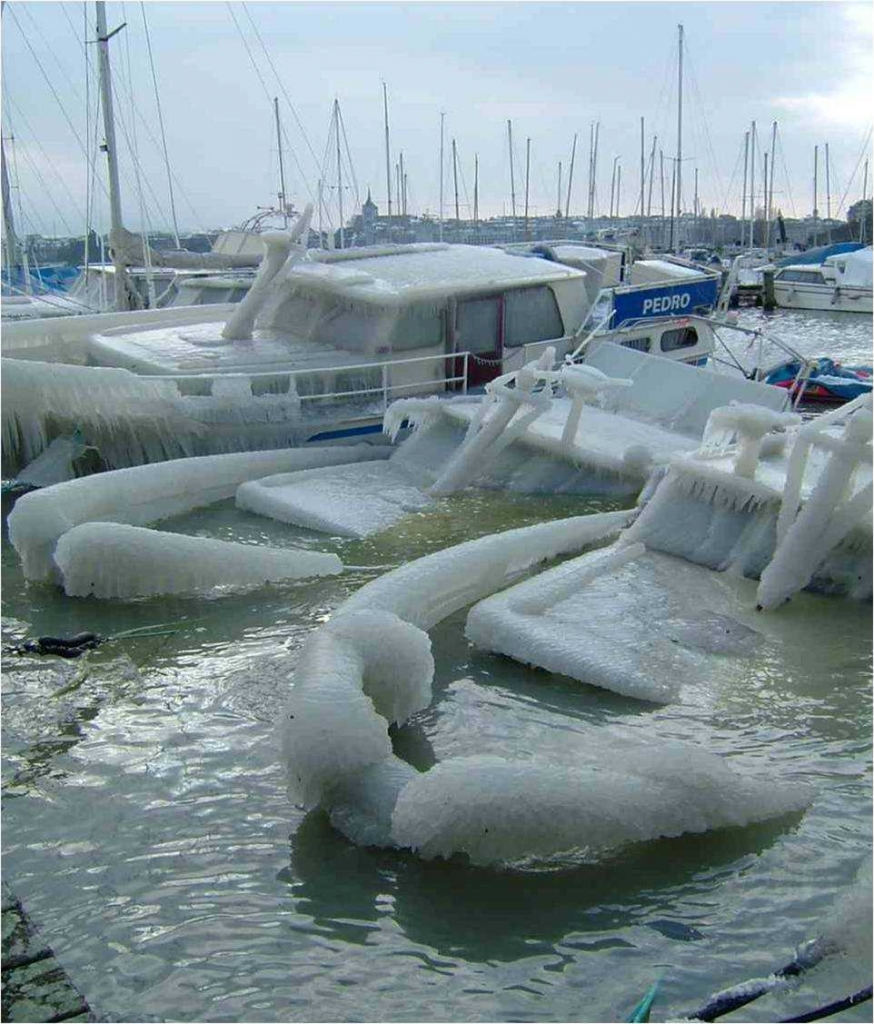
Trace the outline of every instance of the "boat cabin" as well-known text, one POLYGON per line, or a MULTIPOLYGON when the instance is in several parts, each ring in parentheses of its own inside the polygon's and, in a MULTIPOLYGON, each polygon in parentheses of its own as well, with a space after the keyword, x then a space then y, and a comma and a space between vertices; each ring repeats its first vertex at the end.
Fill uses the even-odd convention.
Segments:
POLYGON ((589 307, 585 272, 548 261, 525 259, 488 247, 425 244, 307 254, 308 258, 278 274, 269 286, 251 337, 243 342, 223 338, 224 321, 207 321, 179 326, 114 328, 89 338, 89 360, 99 365, 124 367, 137 373, 163 376, 292 373, 299 391, 343 391, 337 374, 345 368, 359 380, 372 377, 392 390, 391 397, 428 390, 481 385, 503 372, 506 360, 528 362, 550 343, 562 354, 589 307), (390 379, 386 384, 383 368, 390 364, 390 379))

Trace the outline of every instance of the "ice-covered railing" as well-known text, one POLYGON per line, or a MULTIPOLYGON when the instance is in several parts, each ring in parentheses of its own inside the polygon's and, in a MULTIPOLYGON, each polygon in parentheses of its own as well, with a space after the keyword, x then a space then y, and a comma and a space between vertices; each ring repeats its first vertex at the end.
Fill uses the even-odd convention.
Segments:
MULTIPOLYGON (((21 496, 8 518, 9 537, 22 563, 23 573, 28 580, 49 582, 61 578, 54 556, 59 539, 69 531, 83 523, 118 524, 141 527, 232 496, 243 482, 272 474, 385 457, 387 453, 367 444, 350 447, 312 448, 199 457, 107 472, 58 484, 21 496)), ((150 553, 143 546, 138 572, 132 573, 126 597, 149 589, 150 553)), ((98 563, 101 555, 99 531, 87 533, 89 551, 87 557, 98 563)), ((115 584, 116 596, 121 596, 120 582, 115 584)), ((179 574, 187 570, 180 564, 179 574)))
POLYGON ((776 431, 798 426, 802 418, 796 414, 779 412, 759 406, 734 402, 729 405, 714 410, 709 417, 700 449, 695 457, 723 456, 730 447, 736 447, 734 473, 740 477, 753 478, 763 449, 765 435, 772 435, 771 444, 765 447, 768 452, 774 452, 776 445, 785 441, 785 436, 778 435, 776 431))
MULTIPOLYGON (((556 387, 567 393, 571 400, 560 444, 570 451, 576 439, 583 404, 595 402, 608 392, 630 386, 632 382, 626 379, 613 378, 595 368, 568 363, 555 370, 555 349, 549 346, 540 357, 517 371, 499 376, 487 384, 485 397, 478 405, 462 444, 448 461, 430 489, 432 494, 445 495, 463 488, 493 465, 502 452, 525 432, 533 422, 551 407, 556 387)), ((383 429, 393 440, 404 422, 416 428, 432 423, 439 415, 441 406, 432 399, 411 399, 395 405, 384 417, 383 429)))
POLYGON ((872 483, 870 477, 857 487, 858 471, 863 465, 870 468, 872 456, 872 426, 871 397, 867 395, 869 408, 861 406, 846 420, 843 435, 838 437, 829 432, 829 423, 823 425, 814 420, 801 428, 789 459, 783 498, 776 526, 777 546, 773 557, 762 574, 757 596, 759 605, 764 608, 776 607, 808 584, 819 566, 830 552, 845 540, 849 533, 870 519, 872 507, 872 483), (828 452, 828 462, 802 508, 801 497, 805 469, 814 446, 828 452))
POLYGON ((761 580, 757 599, 761 608, 774 608, 808 585, 847 593, 858 598, 870 597, 872 586, 870 548, 872 428, 871 396, 864 396, 847 407, 799 426, 797 416, 735 406, 713 412, 703 447, 693 455, 675 460, 664 475, 651 481, 640 516, 623 536, 623 543, 644 542, 649 548, 670 553, 718 570, 728 569, 761 580))
POLYGON ((425 630, 458 608, 505 585, 526 566, 616 533, 629 514, 614 513, 538 525, 469 542, 403 566, 363 587, 305 645, 295 671, 291 695, 280 719, 291 797, 306 807, 322 807, 338 829, 357 844, 409 848, 426 858, 464 853, 475 863, 530 867, 588 860, 625 843, 752 822, 799 810, 808 802, 808 793, 771 780, 758 782, 732 771, 717 757, 683 745, 620 742, 595 730, 570 757, 509 759, 487 755, 447 759, 422 774, 394 755, 388 725, 403 722, 430 703, 434 664, 425 630))

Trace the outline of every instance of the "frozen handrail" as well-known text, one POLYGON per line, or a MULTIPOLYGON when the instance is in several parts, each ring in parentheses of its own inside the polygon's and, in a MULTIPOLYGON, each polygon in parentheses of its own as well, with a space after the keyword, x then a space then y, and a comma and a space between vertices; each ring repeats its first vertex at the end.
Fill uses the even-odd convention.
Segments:
POLYGON ((764 436, 770 432, 787 427, 796 426, 801 423, 801 416, 791 413, 780 413, 764 407, 734 402, 732 404, 715 409, 709 416, 704 434, 704 444, 705 454, 714 448, 724 450, 733 438, 737 438, 738 452, 734 467, 735 475, 752 479, 755 475, 764 436))
POLYGON ((842 438, 829 434, 816 421, 801 428, 789 462, 786 485, 777 524, 777 546, 773 557, 762 573, 757 595, 758 607, 766 609, 777 607, 810 582, 817 569, 836 546, 871 513, 874 490, 870 481, 854 492, 854 481, 859 465, 870 465, 872 454, 872 428, 874 421, 871 411, 861 408, 848 420, 842 438), (803 508, 799 511, 802 482, 809 453, 814 444, 830 452, 828 463, 803 508))
POLYGON ((567 363, 560 372, 560 380, 572 400, 571 405, 562 435, 562 444, 572 444, 576 436, 583 405, 608 391, 632 386, 634 381, 624 378, 612 378, 595 368, 590 366, 567 363))

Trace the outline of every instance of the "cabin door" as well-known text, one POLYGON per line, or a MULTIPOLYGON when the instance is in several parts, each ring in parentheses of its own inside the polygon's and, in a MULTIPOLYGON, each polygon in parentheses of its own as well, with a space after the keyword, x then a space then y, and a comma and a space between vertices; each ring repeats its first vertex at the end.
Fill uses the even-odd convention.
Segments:
MULTIPOLYGON (((502 334, 502 296, 479 298, 458 301, 456 311, 455 352, 469 352, 468 363, 468 387, 481 386, 501 374, 503 341, 502 334)), ((459 360, 457 374, 463 371, 463 361, 459 360)))

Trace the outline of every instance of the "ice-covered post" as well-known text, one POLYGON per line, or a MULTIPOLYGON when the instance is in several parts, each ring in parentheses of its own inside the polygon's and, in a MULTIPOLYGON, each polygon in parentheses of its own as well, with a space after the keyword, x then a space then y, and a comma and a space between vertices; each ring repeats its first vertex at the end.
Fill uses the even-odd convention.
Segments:
MULTIPOLYGON (((872 488, 870 482, 852 495, 851 491, 857 466, 871 462, 873 415, 863 408, 849 419, 842 438, 827 434, 815 423, 802 429, 797 444, 807 449, 814 444, 830 451, 830 458, 807 502, 787 529, 785 520, 778 523, 778 546, 771 561, 762 573, 757 595, 758 605, 764 609, 775 608, 809 583, 818 567, 834 547, 869 514, 872 507, 872 488)), ((784 499, 787 517, 794 515, 800 491, 805 459, 791 460, 784 499)))
POLYGON ((268 288, 286 263, 290 266, 302 257, 306 249, 306 239, 313 210, 309 203, 290 232, 271 232, 261 235, 267 250, 261 263, 255 280, 246 295, 236 307, 223 328, 222 337, 227 340, 250 340, 255 321, 264 304, 268 288), (303 245, 296 244, 303 237, 303 245))
POLYGON ((705 445, 716 443, 718 437, 723 443, 733 434, 737 436, 738 452, 734 467, 735 474, 746 479, 754 478, 764 436, 768 433, 779 428, 798 425, 802 418, 796 414, 779 413, 763 407, 741 403, 733 404, 716 409, 710 414, 704 434, 705 445))
POLYGON ((573 445, 579 424, 583 405, 608 390, 632 386, 633 381, 621 378, 612 378, 595 368, 584 365, 567 365, 561 370, 560 379, 572 399, 571 408, 562 435, 562 444, 573 445))
POLYGON ((482 472, 488 459, 492 459, 549 406, 551 399, 547 394, 534 394, 533 390, 538 378, 545 379, 553 376, 552 371, 546 368, 554 364, 555 348, 549 347, 537 361, 527 364, 516 373, 498 377, 486 386, 487 394, 500 401, 497 408, 488 419, 484 419, 485 403, 479 409, 480 414, 471 424, 466 438, 429 490, 433 494, 448 494, 467 485, 471 479, 482 472), (530 409, 510 426, 512 420, 522 405, 530 405, 530 409), (508 386, 511 379, 515 386, 508 386))

